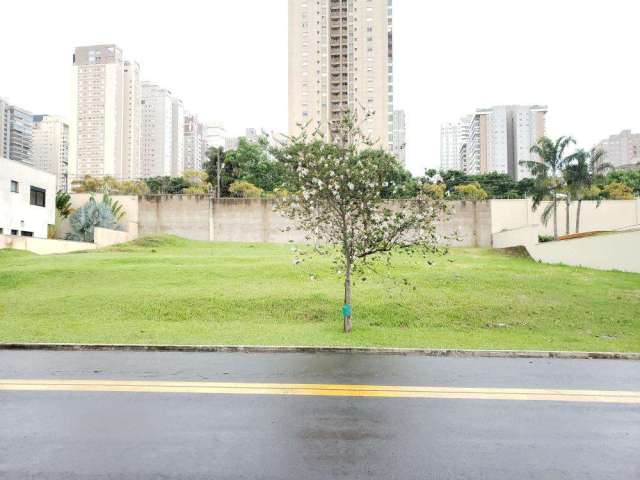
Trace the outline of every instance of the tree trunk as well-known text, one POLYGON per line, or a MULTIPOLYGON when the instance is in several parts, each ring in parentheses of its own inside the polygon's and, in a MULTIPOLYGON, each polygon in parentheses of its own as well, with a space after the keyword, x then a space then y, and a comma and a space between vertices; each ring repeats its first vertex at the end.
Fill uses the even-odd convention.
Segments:
POLYGON ((566 204, 566 236, 570 235, 570 213, 571 201, 569 195, 567 194, 565 202, 566 204))
POLYGON ((344 323, 344 333, 351 333, 352 329, 351 297, 351 274, 352 266, 350 260, 347 260, 347 266, 345 276, 345 288, 343 313, 344 323))
POLYGON ((558 201, 557 194, 554 190, 553 199, 553 211, 554 233, 554 240, 559 240, 558 230, 557 211, 557 205, 558 201))
POLYGON ((581 209, 582 199, 579 199, 577 204, 576 221, 576 233, 580 233, 580 221, 581 209))

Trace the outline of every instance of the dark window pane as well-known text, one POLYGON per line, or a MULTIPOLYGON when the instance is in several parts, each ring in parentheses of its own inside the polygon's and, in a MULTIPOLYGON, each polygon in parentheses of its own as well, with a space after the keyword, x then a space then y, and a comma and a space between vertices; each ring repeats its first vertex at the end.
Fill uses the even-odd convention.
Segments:
POLYGON ((30 192, 30 204, 34 206, 45 207, 45 203, 46 191, 42 189, 32 186, 30 192))

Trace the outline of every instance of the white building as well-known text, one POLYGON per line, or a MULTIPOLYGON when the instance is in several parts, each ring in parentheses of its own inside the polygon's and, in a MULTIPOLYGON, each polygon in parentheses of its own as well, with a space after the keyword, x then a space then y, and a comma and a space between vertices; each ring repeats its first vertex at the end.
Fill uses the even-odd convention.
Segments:
POLYGON ((463 171, 466 169, 466 145, 468 141, 470 131, 472 116, 467 116, 462 118, 457 123, 448 123, 441 125, 440 156, 440 167, 442 171, 448 171, 452 170, 463 171))
POLYGON ((202 170, 204 164, 207 160, 207 148, 206 125, 200 122, 198 118, 195 114, 185 113, 184 122, 184 170, 202 170))
POLYGON ((183 103, 180 99, 173 97, 172 100, 172 176, 181 176, 185 170, 184 165, 184 130, 185 120, 183 103))
POLYGON ((0 234, 47 238, 48 234, 48 225, 55 224, 55 211, 56 177, 49 173, 37 169, 24 163, 0 157, 0 234))
POLYGON ((125 94, 124 107, 123 160, 123 168, 122 177, 129 179, 135 179, 140 177, 141 167, 141 93, 140 66, 134 62, 124 62, 124 69, 125 94))
POLYGON ((536 143, 539 138, 545 135, 547 107, 536 105, 530 106, 510 105, 477 110, 472 119, 468 132, 468 140, 465 150, 466 160, 465 171, 470 174, 478 174, 494 172, 508 174, 517 181, 529 177, 530 173, 527 167, 520 165, 521 161, 535 161, 539 158, 530 152, 531 147, 536 143))
POLYGON ((11 104, 6 100, 0 98, 0 156, 32 165, 32 128, 33 124, 31 112, 11 104))
POLYGON ((76 48, 73 59, 72 106, 73 115, 70 127, 70 156, 69 160, 70 180, 88 175, 98 177, 109 176, 124 178, 135 176, 139 155, 139 151, 136 145, 139 134, 139 116, 136 110, 139 106, 137 95, 139 91, 139 76, 137 64, 124 62, 121 49, 114 45, 94 45, 76 48))
POLYGON ((207 124, 207 143, 209 148, 226 148, 226 140, 228 136, 223 122, 218 121, 214 121, 207 124))
POLYGON ((446 123, 441 125, 440 132, 440 168, 442 171, 461 170, 461 165, 459 155, 460 147, 458 143, 458 127, 457 123, 446 123))
POLYGON ((633 133, 629 130, 623 130, 620 134, 612 135, 598 144, 597 148, 603 149, 605 153, 603 161, 610 164, 617 169, 640 169, 640 133, 633 133))
POLYGON ((150 82, 142 82, 141 103, 142 107, 141 114, 142 119, 141 130, 141 177, 146 178, 158 176, 181 176, 184 170, 184 110, 181 101, 173 96, 171 91, 150 82))
POLYGON ((331 138, 347 111, 361 113, 362 107, 368 112, 375 113, 362 124, 363 131, 376 142, 377 146, 393 152, 393 113, 394 109, 392 0, 371 0, 325 1, 289 0, 289 134, 299 134, 299 125, 311 124, 314 129, 318 125, 327 138, 331 138))
POLYGON ((68 184, 69 135, 69 126, 64 120, 56 116, 44 115, 34 115, 33 134, 33 166, 56 176, 56 189, 66 191, 68 184))
POLYGON ((406 115, 404 110, 396 110, 393 114, 393 152, 397 159, 404 165, 406 165, 406 115))

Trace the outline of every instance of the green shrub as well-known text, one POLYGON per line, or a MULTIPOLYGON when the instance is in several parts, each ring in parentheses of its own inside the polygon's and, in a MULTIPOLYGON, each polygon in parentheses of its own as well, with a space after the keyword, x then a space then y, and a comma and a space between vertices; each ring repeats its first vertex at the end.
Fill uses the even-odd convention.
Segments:
POLYGON ((70 225, 73 232, 66 235, 66 239, 75 241, 90 242, 94 242, 94 231, 96 227, 116 230, 120 228, 117 220, 109 204, 96 202, 92 196, 87 203, 73 213, 70 218, 70 225))

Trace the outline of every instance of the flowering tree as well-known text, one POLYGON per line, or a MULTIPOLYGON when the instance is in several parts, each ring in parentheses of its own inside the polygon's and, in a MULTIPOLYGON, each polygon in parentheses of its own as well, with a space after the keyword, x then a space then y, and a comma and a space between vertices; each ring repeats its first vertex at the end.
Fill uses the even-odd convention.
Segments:
POLYGON ((414 198, 392 201, 384 200, 389 197, 403 198, 402 185, 395 185, 392 179, 399 166, 396 158, 383 151, 374 149, 372 141, 363 134, 356 115, 349 114, 340 122, 333 142, 326 142, 317 131, 309 132, 308 125, 299 136, 289 138, 275 153, 285 167, 288 193, 278 200, 277 208, 290 218, 295 227, 306 232, 308 240, 314 240, 318 253, 334 255, 334 263, 344 279, 344 304, 343 309, 344 329, 347 334, 352 330, 351 291, 354 275, 373 265, 377 261, 389 261, 393 253, 420 254, 426 256, 439 251, 436 224, 444 210, 444 204, 432 195, 418 193, 414 198))

